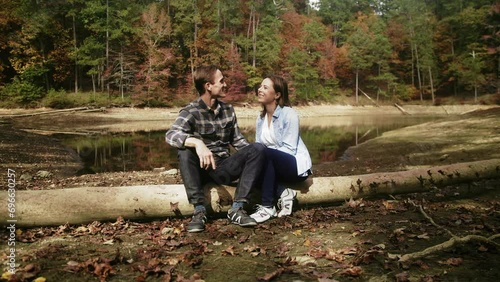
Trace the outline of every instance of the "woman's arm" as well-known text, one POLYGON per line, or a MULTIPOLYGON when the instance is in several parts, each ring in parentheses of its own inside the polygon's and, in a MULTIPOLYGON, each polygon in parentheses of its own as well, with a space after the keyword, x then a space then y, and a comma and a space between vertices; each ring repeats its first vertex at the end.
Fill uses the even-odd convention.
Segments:
POLYGON ((300 128, 300 123, 298 114, 291 108, 284 108, 282 113, 279 118, 280 122, 280 127, 279 131, 281 132, 281 140, 278 140, 279 143, 278 150, 282 151, 295 156, 297 152, 298 143, 300 134, 299 132, 300 128))

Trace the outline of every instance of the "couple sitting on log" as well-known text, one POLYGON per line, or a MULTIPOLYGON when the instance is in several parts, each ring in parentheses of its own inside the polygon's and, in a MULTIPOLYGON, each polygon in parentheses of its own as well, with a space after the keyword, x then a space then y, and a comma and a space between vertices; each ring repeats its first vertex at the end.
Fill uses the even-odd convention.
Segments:
POLYGON ((264 79, 257 91, 258 100, 262 107, 262 113, 257 117, 256 128, 256 143, 249 143, 240 131, 233 106, 218 99, 225 97, 227 88, 222 71, 215 66, 201 66, 193 73, 195 86, 200 97, 182 109, 171 127, 166 134, 166 142, 177 148, 181 174, 189 203, 194 206, 194 213, 187 228, 187 232, 199 232, 205 230, 206 216, 205 200, 203 188, 206 183, 212 181, 220 185, 228 184, 239 178, 232 206, 227 215, 230 222, 242 226, 254 226, 273 217, 291 215, 293 202, 296 195, 295 191, 282 185, 283 182, 300 182, 306 180, 311 173, 312 162, 308 151, 299 134, 299 116, 290 106, 287 81, 279 76, 269 76, 264 79), (262 200, 253 214, 248 215, 244 208, 249 201, 251 189, 261 188, 262 200), (230 145, 236 149, 235 154, 230 154, 230 145), (274 207, 275 200, 279 210, 274 207))

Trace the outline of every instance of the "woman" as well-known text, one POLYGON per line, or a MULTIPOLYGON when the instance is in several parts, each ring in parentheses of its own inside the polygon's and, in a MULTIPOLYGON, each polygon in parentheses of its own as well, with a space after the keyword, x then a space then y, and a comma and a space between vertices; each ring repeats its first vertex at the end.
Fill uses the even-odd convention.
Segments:
POLYGON ((250 216, 258 222, 263 222, 273 217, 281 217, 291 214, 296 191, 284 187, 283 183, 295 183, 305 181, 311 173, 312 162, 308 151, 299 134, 299 118, 297 113, 291 108, 288 93, 288 85, 285 79, 279 76, 269 76, 263 80, 257 91, 258 100, 262 107, 262 113, 257 117, 256 128, 256 142, 261 143, 266 146, 266 154, 267 160, 262 175, 262 204, 257 206, 257 211, 250 216), (274 200, 278 197, 278 213, 274 205, 274 200))

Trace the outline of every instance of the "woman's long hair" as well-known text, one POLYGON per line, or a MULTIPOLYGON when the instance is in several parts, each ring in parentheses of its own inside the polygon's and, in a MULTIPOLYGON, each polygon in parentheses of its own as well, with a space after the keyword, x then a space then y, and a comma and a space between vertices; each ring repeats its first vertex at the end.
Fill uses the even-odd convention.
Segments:
MULTIPOLYGON (((275 75, 272 75, 265 78, 269 78, 272 82, 274 91, 281 94, 277 101, 277 104, 281 107, 287 106, 291 107, 289 99, 288 87, 288 83, 287 82, 283 77, 275 75)), ((262 119, 266 115, 266 110, 264 105, 260 115, 262 119)))

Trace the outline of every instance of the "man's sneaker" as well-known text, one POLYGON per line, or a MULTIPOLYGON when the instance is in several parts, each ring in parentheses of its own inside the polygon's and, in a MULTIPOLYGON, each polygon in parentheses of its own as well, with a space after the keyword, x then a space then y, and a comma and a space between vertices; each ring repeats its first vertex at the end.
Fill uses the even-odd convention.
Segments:
POLYGON ((277 216, 280 217, 286 216, 291 214, 292 212, 293 204, 295 197, 297 193, 293 190, 289 188, 286 188, 282 193, 278 201, 277 205, 280 210, 277 216))
POLYGON ((187 230, 189 232, 200 232, 204 230, 205 228, 205 223, 207 220, 205 213, 202 211, 195 211, 195 213, 193 214, 191 222, 188 223, 187 230))
POLYGON ((239 208, 233 209, 233 208, 228 211, 228 218, 231 223, 236 224, 242 226, 253 226, 257 225, 257 223, 254 219, 249 216, 243 208, 239 208))
POLYGON ((277 214, 276 210, 274 206, 271 208, 260 205, 257 205, 257 207, 256 212, 250 215, 251 218, 255 219, 255 221, 259 223, 269 220, 269 219, 277 216, 277 214))

